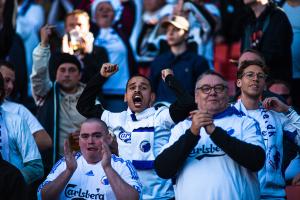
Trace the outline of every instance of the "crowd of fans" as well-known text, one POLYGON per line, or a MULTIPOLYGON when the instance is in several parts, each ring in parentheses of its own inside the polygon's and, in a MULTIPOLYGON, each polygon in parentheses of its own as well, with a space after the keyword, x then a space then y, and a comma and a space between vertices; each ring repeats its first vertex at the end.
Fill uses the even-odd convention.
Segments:
POLYGON ((297 88, 300 84, 300 0, 88 0, 0 0, 0 199, 180 199, 286 199, 285 185, 300 185, 300 95, 297 88))

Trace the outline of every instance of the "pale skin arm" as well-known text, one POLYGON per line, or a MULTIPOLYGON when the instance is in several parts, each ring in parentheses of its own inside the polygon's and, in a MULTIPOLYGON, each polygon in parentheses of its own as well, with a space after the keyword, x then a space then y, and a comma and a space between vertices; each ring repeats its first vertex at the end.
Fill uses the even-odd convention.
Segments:
POLYGON ((36 131, 33 135, 35 141, 38 147, 39 151, 43 151, 48 149, 51 148, 52 144, 52 140, 46 131, 44 129, 42 130, 36 131))
POLYGON ((64 145, 64 151, 66 163, 66 169, 53 181, 48 184, 43 188, 41 192, 43 200, 49 200, 58 199, 59 196, 77 168, 77 163, 75 158, 73 154, 70 149, 68 140, 65 140, 64 145))
POLYGON ((129 200, 127 199, 133 200, 137 200, 139 199, 139 195, 137 191, 131 186, 122 179, 116 171, 112 168, 111 163, 111 153, 108 145, 104 142, 102 144, 102 158, 101 162, 102 166, 111 186, 117 200, 129 200))
POLYGON ((269 97, 271 98, 266 98, 263 102, 263 107, 267 109, 268 110, 273 110, 277 112, 283 113, 288 111, 289 107, 289 106, 285 104, 276 97, 269 97))

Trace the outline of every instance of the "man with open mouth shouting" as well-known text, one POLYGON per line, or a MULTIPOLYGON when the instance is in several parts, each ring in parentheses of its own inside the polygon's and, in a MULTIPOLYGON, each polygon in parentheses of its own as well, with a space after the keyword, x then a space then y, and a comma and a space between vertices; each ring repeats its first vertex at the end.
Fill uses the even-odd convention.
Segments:
POLYGON ((182 91, 169 70, 162 70, 162 76, 165 80, 174 90, 179 99, 168 108, 164 106, 158 108, 152 107, 155 97, 149 79, 141 75, 135 75, 128 80, 124 100, 128 105, 128 109, 122 112, 114 113, 104 109, 100 104, 95 105, 96 95, 106 79, 118 71, 118 66, 113 64, 105 63, 102 67, 100 71, 87 85, 78 101, 77 106, 78 111, 83 115, 87 117, 98 117, 105 121, 108 127, 112 129, 117 138, 119 154, 119 156, 127 160, 131 160, 138 173, 140 180, 143 185, 142 193, 143 193, 142 199, 170 199, 174 198, 174 193, 171 180, 162 179, 158 177, 154 169, 154 159, 160 151, 162 146, 167 143, 170 136, 170 130, 173 125, 188 116, 188 112, 181 112, 181 110, 190 110, 183 107, 185 102, 190 99, 184 99, 186 96, 186 92, 182 91))

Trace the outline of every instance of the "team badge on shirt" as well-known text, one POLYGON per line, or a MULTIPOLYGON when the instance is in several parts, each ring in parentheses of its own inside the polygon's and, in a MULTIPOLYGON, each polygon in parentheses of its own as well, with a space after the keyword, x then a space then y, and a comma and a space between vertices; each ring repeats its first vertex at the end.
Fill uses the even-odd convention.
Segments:
POLYGON ((151 149, 151 145, 149 141, 145 140, 143 140, 140 144, 139 146, 141 151, 143 152, 147 152, 151 149))
POLYGON ((101 183, 104 185, 109 185, 109 182, 107 177, 105 176, 104 175, 101 179, 101 183))
POLYGON ((122 127, 117 127, 112 131, 116 134, 114 135, 117 135, 120 140, 126 143, 131 143, 131 134, 130 132, 126 132, 122 127))

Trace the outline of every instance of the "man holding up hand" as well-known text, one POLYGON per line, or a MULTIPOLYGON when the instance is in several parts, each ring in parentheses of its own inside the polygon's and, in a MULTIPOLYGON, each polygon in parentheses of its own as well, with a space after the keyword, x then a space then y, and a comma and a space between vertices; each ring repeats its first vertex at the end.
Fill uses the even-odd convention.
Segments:
POLYGON ((158 155, 154 163, 157 174, 163 178, 169 178, 177 176, 175 197, 177 200, 186 199, 193 200, 202 199, 206 200, 215 199, 259 199, 259 184, 256 172, 263 167, 265 159, 264 145, 259 127, 254 120, 244 116, 234 107, 228 105, 227 83, 222 76, 215 72, 211 71, 207 71, 200 76, 197 81, 195 91, 195 99, 198 109, 191 112, 191 118, 179 123, 171 131, 171 136, 169 142, 164 148, 161 154, 158 155))
POLYGON ((79 142, 81 153, 76 153, 75 155, 71 152, 68 141, 65 141, 64 148, 65 157, 58 161, 42 185, 38 188, 38 196, 44 200, 51 199, 77 199, 81 198, 88 199, 92 199, 129 200, 127 199, 138 200, 141 192, 141 186, 136 172, 131 163, 111 153, 109 146, 111 145, 111 141, 107 127, 105 123, 99 119, 91 118, 82 123, 80 131, 79 142))

